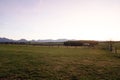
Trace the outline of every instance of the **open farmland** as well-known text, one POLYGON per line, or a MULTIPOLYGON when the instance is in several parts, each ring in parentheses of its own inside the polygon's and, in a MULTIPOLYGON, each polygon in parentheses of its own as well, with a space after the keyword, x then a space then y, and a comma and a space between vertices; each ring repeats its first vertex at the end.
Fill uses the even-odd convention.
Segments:
POLYGON ((108 51, 95 48, 83 47, 54 47, 42 46, 22 45, 9 45, 1 44, 0 47, 0 80, 120 80, 120 58, 115 56, 110 52, 108 51))

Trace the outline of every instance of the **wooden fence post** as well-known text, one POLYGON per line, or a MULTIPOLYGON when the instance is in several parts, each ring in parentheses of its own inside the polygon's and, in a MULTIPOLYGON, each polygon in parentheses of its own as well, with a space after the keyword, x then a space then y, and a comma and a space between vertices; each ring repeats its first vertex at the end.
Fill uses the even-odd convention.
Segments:
POLYGON ((115 54, 117 54, 117 48, 115 46, 115 54))

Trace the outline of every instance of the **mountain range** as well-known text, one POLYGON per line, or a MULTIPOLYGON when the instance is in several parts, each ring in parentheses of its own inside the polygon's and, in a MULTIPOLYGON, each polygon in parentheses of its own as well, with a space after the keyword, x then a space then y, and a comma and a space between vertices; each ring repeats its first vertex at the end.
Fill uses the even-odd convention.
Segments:
POLYGON ((0 42, 61 42, 68 41, 68 39, 59 39, 55 40, 51 39, 39 40, 41 39, 37 40, 28 40, 24 39, 16 40, 5 38, 0 38, 0 42))

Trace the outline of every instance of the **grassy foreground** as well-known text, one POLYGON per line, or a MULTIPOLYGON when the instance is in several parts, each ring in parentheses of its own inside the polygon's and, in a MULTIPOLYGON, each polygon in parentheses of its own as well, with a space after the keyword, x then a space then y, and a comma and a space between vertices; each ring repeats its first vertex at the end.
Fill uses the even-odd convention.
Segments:
POLYGON ((106 51, 92 48, 73 48, 59 47, 61 48, 55 47, 45 47, 37 46, 23 45, 25 46, 17 45, 0 45, 0 80, 120 80, 120 58, 114 57, 113 55, 106 51))

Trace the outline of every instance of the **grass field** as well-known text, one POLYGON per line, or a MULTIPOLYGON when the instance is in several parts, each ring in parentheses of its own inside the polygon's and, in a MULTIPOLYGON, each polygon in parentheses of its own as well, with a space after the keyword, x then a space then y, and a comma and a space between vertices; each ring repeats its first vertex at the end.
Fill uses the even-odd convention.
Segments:
POLYGON ((89 48, 85 47, 75 48, 59 47, 61 48, 55 47, 46 47, 27 45, 0 45, 0 80, 120 80, 120 58, 118 57, 116 57, 108 51, 98 49, 94 48, 89 48))

